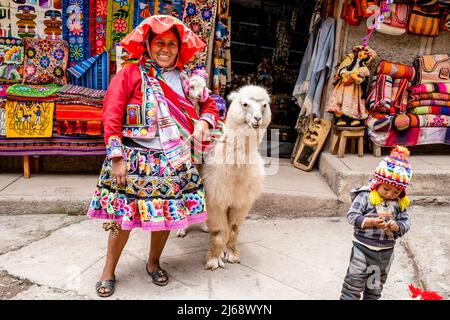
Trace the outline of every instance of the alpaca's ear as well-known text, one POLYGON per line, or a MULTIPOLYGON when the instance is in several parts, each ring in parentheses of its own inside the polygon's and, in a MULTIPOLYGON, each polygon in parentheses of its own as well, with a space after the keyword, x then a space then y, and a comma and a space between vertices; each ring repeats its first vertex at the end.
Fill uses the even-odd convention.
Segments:
POLYGON ((235 92, 231 92, 228 96, 229 103, 230 102, 231 102, 237 99, 239 96, 238 92, 234 91, 235 92))

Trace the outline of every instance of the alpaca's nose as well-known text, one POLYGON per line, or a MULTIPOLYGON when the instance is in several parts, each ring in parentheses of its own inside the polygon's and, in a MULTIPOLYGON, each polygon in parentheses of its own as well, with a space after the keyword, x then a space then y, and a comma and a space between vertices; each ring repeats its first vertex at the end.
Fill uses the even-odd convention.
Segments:
POLYGON ((253 116, 256 121, 260 121, 262 119, 262 115, 258 114, 257 114, 253 115, 253 116))

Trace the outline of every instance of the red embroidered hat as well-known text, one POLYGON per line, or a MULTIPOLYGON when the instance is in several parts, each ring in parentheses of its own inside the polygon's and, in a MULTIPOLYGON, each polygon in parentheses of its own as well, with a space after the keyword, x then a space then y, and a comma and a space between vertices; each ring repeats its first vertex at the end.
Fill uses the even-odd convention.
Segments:
POLYGON ((145 51, 145 42, 148 38, 149 30, 156 34, 161 34, 175 26, 179 33, 181 40, 181 46, 176 67, 183 68, 188 61, 194 57, 196 53, 200 52, 206 45, 194 32, 187 27, 178 19, 172 16, 166 15, 154 15, 144 20, 130 33, 119 43, 130 54, 130 58, 140 58, 145 51))

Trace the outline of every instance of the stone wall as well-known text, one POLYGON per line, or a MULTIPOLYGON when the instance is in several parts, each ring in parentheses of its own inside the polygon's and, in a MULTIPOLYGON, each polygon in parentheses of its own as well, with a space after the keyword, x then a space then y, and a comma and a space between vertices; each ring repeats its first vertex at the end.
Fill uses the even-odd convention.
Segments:
MULTIPOLYGON (((374 74, 377 65, 382 59, 409 65, 411 65, 416 56, 427 54, 450 53, 450 32, 441 32, 438 37, 425 37, 406 33, 400 36, 393 36, 382 34, 378 32, 374 32, 369 42, 369 46, 376 51, 378 56, 375 61, 371 63, 370 68, 374 74)), ((353 46, 361 44, 364 36, 366 35, 366 25, 364 20, 359 27, 344 24, 345 32, 344 48, 343 53, 346 54, 350 52, 353 46)))

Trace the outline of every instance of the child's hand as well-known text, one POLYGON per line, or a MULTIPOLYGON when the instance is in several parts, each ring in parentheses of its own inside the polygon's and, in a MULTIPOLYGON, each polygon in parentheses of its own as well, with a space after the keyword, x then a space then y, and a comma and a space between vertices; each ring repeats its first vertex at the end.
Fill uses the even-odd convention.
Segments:
POLYGON ((385 222, 383 218, 379 217, 377 218, 369 218, 368 224, 367 222, 367 227, 373 227, 377 228, 384 229, 387 227, 387 223, 385 222))
POLYGON ((399 227, 397 223, 393 220, 389 220, 391 221, 388 221, 387 226, 389 229, 390 230, 394 232, 398 232, 399 231, 399 227))

